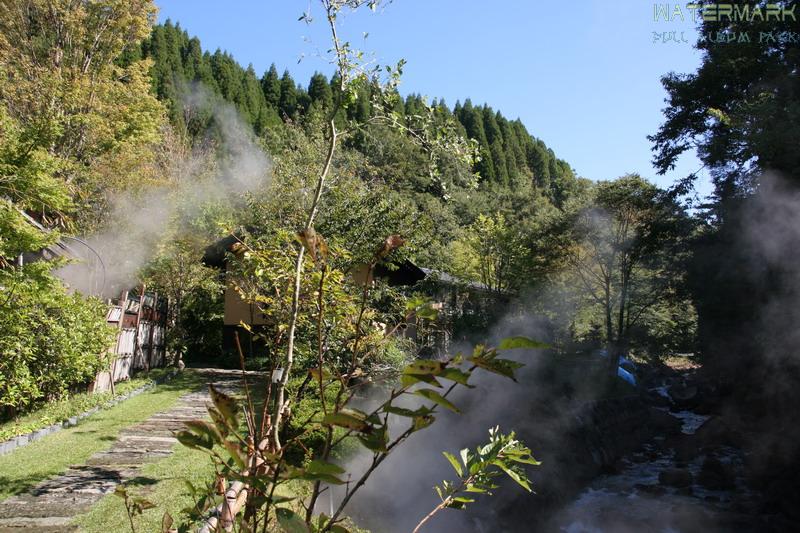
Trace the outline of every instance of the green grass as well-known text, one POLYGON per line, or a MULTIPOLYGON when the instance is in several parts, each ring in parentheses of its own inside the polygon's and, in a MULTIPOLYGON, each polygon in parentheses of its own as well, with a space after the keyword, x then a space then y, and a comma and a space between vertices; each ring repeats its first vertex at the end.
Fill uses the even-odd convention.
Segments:
MULTIPOLYGON (((141 497, 153 503, 157 507, 143 511, 142 515, 134 517, 134 523, 138 532, 159 531, 164 514, 168 512, 180 524, 187 518, 181 512, 194 504, 186 484, 187 480, 200 490, 214 480, 215 472, 210 459, 206 453, 178 445, 173 446, 173 454, 155 463, 146 464, 135 479, 125 485, 130 497, 141 497)), ((109 531, 131 531, 123 500, 118 496, 111 494, 105 497, 87 513, 77 517, 74 522, 85 533, 105 533, 109 531)), ((282 496, 308 497, 311 485, 300 481, 291 481, 280 486, 276 492, 282 496)), ((310 394, 296 408, 295 420, 304 420, 314 411, 319 409, 319 404, 314 395, 310 394)), ((254 378, 250 382, 256 404, 262 400, 263 389, 254 378)), ((303 513, 298 499, 286 504, 296 512, 303 513)), ((314 435, 310 435, 304 442, 306 446, 319 445, 314 435)), ((297 465, 303 460, 302 453, 294 453, 292 458, 297 465)), ((302 379, 292 380, 291 390, 295 390, 302 379)), ((271 533, 280 531, 276 526, 267 530, 271 533)), ((236 397, 242 402, 243 396, 241 392, 236 397)), ((226 456, 225 451, 220 451, 222 456, 226 456)))
POLYGON ((198 389, 203 383, 203 378, 192 372, 184 372, 168 382, 108 409, 103 410, 80 422, 77 426, 64 430, 22 447, 9 454, 0 456, 0 500, 25 491, 45 479, 61 474, 71 465, 82 464, 94 453, 110 447, 122 429, 141 422, 157 412, 165 410, 174 405, 179 397, 192 390, 198 389))
MULTIPOLYGON (((145 510, 142 515, 134 517, 134 523, 138 532, 159 531, 165 511, 174 518, 176 524, 182 523, 182 510, 195 504, 187 487, 187 480, 200 490, 214 480, 214 469, 209 457, 206 453, 175 444, 172 455, 155 463, 151 463, 144 466, 137 477, 126 484, 126 489, 131 497, 141 497, 156 505, 155 508, 145 510)), ((124 532, 131 530, 122 497, 110 494, 101 499, 88 513, 78 516, 73 523, 79 526, 81 532, 90 533, 124 532)), ((290 482, 275 491, 282 496, 289 496, 296 493, 305 494, 307 487, 302 483, 290 482)), ((294 511, 300 512, 298 504, 294 511)), ((279 531, 271 528, 270 532, 279 531)))
MULTIPOLYGON (((189 481, 197 487, 203 487, 214 478, 214 469, 207 454, 177 444, 173 449, 173 454, 155 463, 145 464, 137 477, 125 484, 130 496, 141 496, 155 504, 156 508, 145 510, 142 515, 134 518, 137 531, 145 532, 160 531, 161 522, 165 512, 169 512, 178 523, 183 509, 194 504, 185 481, 189 481)), ((131 531, 123 500, 117 496, 110 494, 105 497, 87 513, 76 518, 75 522, 81 530, 90 533, 124 532, 131 531)))
MULTIPOLYGON (((82 413, 94 407, 103 405, 112 399, 111 391, 99 393, 81 393, 72 395, 62 400, 48 403, 42 407, 8 422, 0 424, 0 442, 41 429, 50 425, 61 422, 71 417, 82 413)), ((116 394, 121 395, 153 382, 166 374, 169 369, 154 369, 146 375, 116 384, 116 394)))

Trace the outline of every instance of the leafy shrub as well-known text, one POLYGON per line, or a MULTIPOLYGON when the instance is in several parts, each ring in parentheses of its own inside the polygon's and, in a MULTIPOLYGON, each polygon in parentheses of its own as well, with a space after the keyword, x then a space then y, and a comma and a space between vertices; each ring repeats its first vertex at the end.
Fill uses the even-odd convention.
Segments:
MULTIPOLYGON (((83 413, 95 407, 106 405, 113 397, 110 391, 94 393, 88 392, 75 394, 65 398, 47 404, 15 420, 0 425, 0 442, 41 429, 53 424, 59 423, 69 418, 83 413)), ((167 373, 167 369, 153 369, 145 376, 118 383, 116 387, 117 395, 124 394, 156 381, 160 377, 167 373)))
POLYGON ((7 415, 29 409, 44 400, 52 400, 64 397, 71 389, 89 382, 106 363, 105 354, 113 339, 113 330, 105 322, 105 307, 99 300, 68 293, 62 284, 48 272, 52 265, 44 262, 30 264, 20 268, 0 270, 0 334, 0 407, 5 408, 7 415))

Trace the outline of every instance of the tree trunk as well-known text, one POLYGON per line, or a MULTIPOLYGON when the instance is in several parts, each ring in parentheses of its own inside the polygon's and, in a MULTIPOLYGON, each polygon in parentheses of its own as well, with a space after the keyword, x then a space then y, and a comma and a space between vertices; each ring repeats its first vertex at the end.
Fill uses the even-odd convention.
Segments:
POLYGON ((617 344, 618 356, 627 356, 627 336, 628 332, 625 326, 625 319, 628 300, 629 288, 631 272, 626 260, 623 264, 621 275, 622 279, 618 316, 617 333, 617 344))
POLYGON ((616 375, 617 361, 617 350, 614 338, 611 296, 610 291, 610 283, 607 282, 604 289, 606 337, 606 345, 609 371, 612 375, 616 375))

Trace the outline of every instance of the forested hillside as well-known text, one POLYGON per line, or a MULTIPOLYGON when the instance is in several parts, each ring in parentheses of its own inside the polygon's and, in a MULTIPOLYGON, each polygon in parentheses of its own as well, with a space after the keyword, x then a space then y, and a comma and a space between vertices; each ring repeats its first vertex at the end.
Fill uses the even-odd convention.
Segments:
MULTIPOLYGON (((274 64, 259 77, 251 65, 244 69, 229 53, 217 49, 214 53, 203 50, 200 40, 176 24, 167 21, 154 27, 151 36, 142 43, 140 52, 133 50, 123 60, 130 61, 146 58, 152 59, 151 77, 155 94, 167 105, 172 123, 193 133, 204 131, 199 124, 189 124, 190 119, 182 113, 188 83, 200 83, 235 106, 243 118, 260 135, 288 120, 302 120, 314 109, 329 109, 334 98, 339 98, 336 80, 319 73, 313 75, 306 86, 294 80, 287 69, 280 75, 274 64)), ((453 116, 457 119, 460 133, 477 142, 480 156, 474 170, 479 173, 484 186, 519 187, 529 183, 558 204, 564 201, 574 186, 575 176, 568 163, 560 159, 539 139, 533 137, 519 120, 509 120, 486 103, 478 107, 468 99, 451 108, 441 101, 434 100, 431 104, 445 118, 453 116)), ((358 93, 355 105, 348 109, 346 118, 364 123, 374 116, 372 94, 367 86, 358 93)), ((420 95, 412 94, 399 102, 395 110, 404 116, 418 115, 425 104, 420 95)), ((357 148, 366 150, 365 142, 357 148)))

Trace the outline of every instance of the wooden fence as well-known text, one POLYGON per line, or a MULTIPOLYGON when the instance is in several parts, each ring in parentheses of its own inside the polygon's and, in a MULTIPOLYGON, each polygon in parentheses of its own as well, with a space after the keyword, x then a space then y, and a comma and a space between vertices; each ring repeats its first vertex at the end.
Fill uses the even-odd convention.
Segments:
POLYGON ((166 298, 160 298, 157 293, 148 293, 143 290, 137 293, 126 291, 115 301, 111 301, 107 315, 107 322, 117 329, 116 343, 111 353, 111 367, 97 374, 93 387, 93 391, 102 391, 110 389, 112 376, 115 383, 130 378, 135 371, 164 366, 167 362, 166 344, 167 314, 168 303, 166 298))

